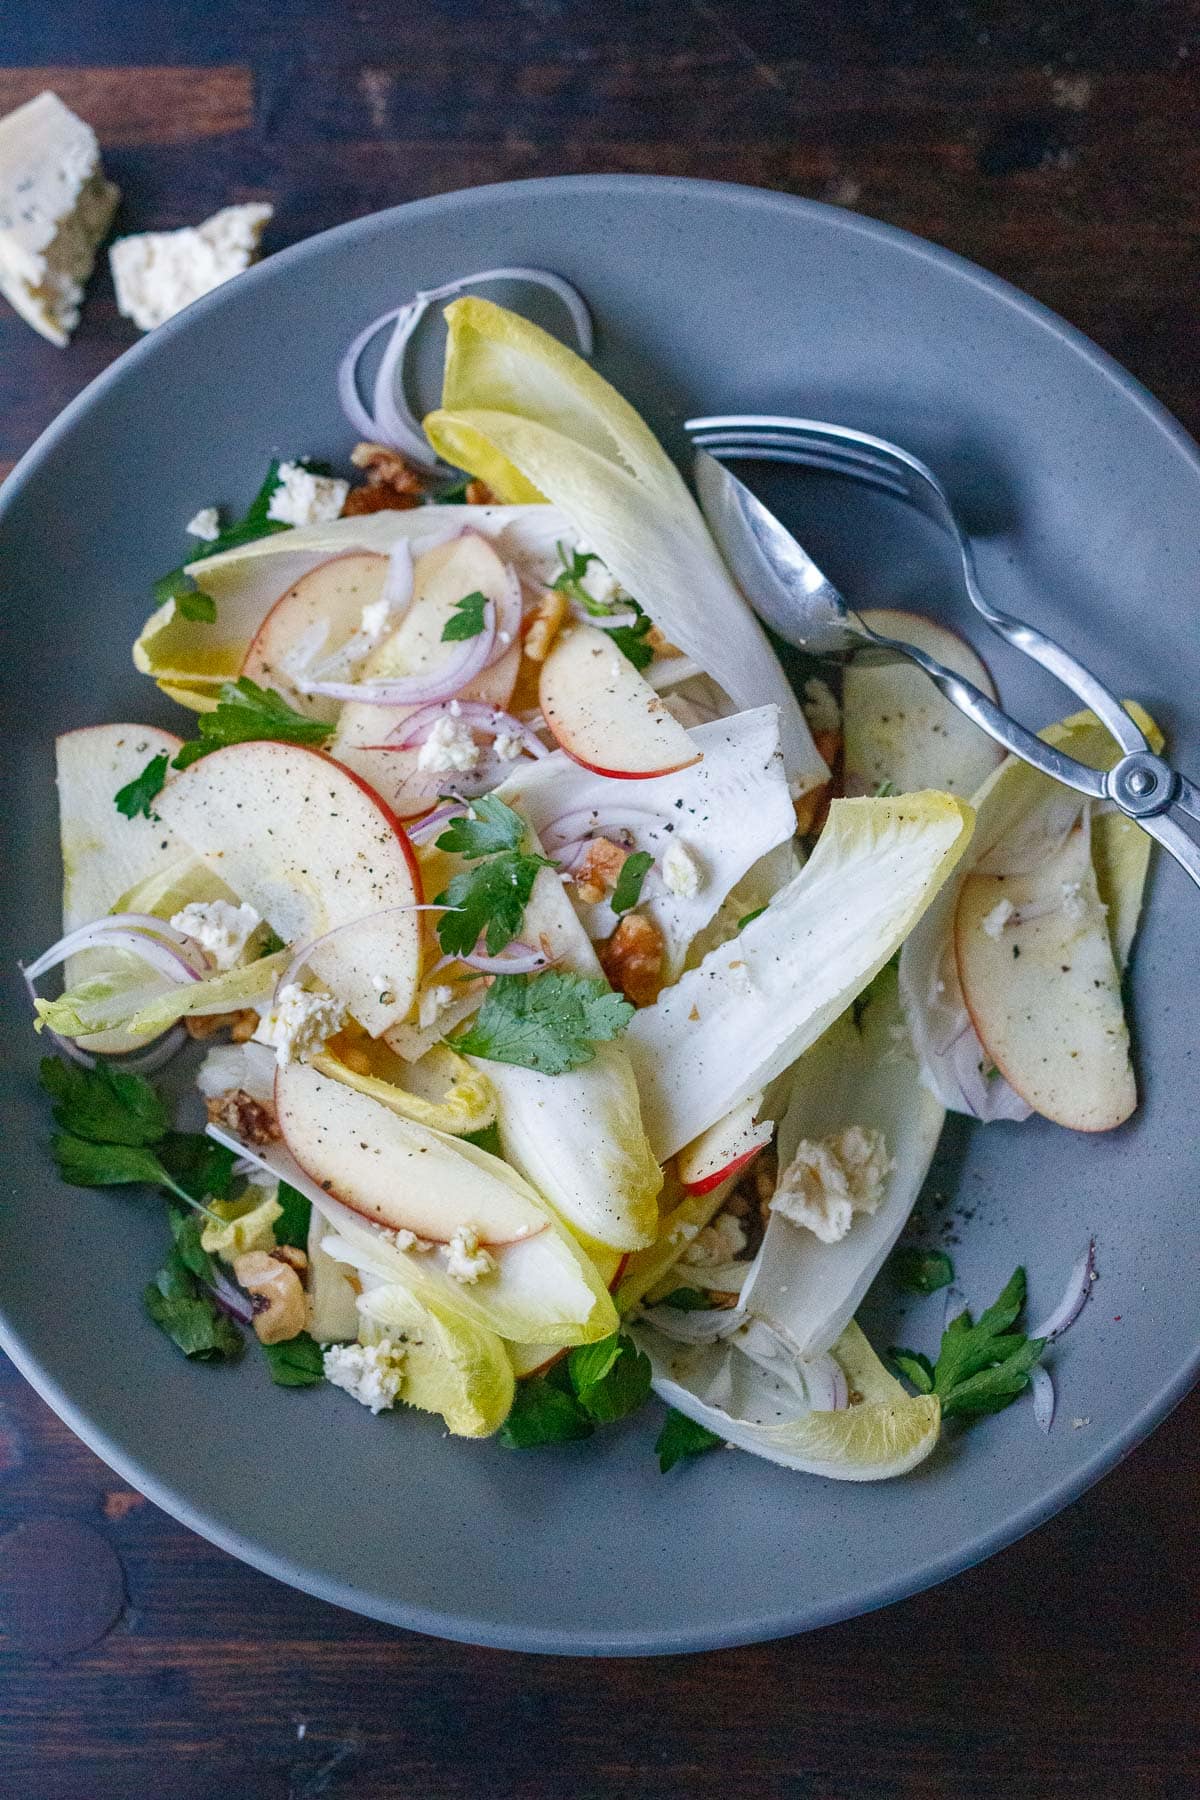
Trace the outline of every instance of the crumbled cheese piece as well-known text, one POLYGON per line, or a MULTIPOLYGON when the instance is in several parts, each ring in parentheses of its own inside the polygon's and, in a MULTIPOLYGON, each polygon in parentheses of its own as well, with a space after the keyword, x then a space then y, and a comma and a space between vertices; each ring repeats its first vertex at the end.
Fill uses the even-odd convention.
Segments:
POLYGON ((682 1255, 681 1262, 694 1266, 712 1266, 735 1260, 746 1247, 748 1240, 744 1229, 739 1220, 730 1212, 722 1212, 694 1238, 682 1255))
POLYGON ((405 1345, 383 1337, 377 1343, 333 1345, 325 1350, 323 1358, 324 1373, 327 1380, 348 1393, 375 1414, 394 1406, 401 1392, 404 1375, 405 1345))
POLYGON ((1077 881, 1062 883, 1062 912, 1067 919, 1077 923, 1085 917, 1087 910, 1087 902, 1081 891, 1081 884, 1077 881))
POLYGON ((479 762, 480 750, 467 725, 451 712, 437 720, 422 744, 418 756, 418 769, 438 773, 472 771, 479 762))
POLYGON ((841 709, 837 699, 829 685, 822 678, 811 678, 804 683, 803 709, 807 721, 813 732, 824 731, 835 732, 841 729, 841 709))
POLYGON ((672 1244, 682 1243, 687 1244, 694 1240, 699 1233, 700 1228, 692 1222, 680 1221, 671 1227, 667 1235, 667 1241, 672 1244))
POLYGON ((286 462, 279 465, 277 486, 271 496, 268 507, 268 519, 298 527, 323 523, 339 518, 349 490, 349 482, 315 473, 299 462, 286 462))
POLYGON ((468 1226, 460 1226, 453 1234, 447 1247, 446 1273, 453 1279, 463 1284, 474 1284, 480 1277, 489 1273, 496 1268, 495 1260, 485 1248, 480 1247, 477 1233, 468 1226))
POLYGON ((661 868, 664 883, 670 893, 682 899, 693 899, 699 891, 701 882, 700 869, 694 857, 682 842, 673 839, 663 856, 661 868))
POLYGON ((436 1023, 439 1017, 454 1001, 454 989, 449 985, 438 985, 423 990, 420 996, 418 1007, 418 1023, 421 1029, 428 1029, 436 1023))
POLYGON ((211 955, 218 970, 230 970, 243 960, 247 941, 261 922, 261 917, 255 909, 246 903, 235 905, 219 899, 209 902, 191 903, 171 918, 171 926, 191 937, 211 955))
POLYGON ((329 1038, 341 1029, 346 1019, 346 1007, 332 994, 305 991, 298 984, 288 983, 281 989, 271 1010, 261 1018, 253 1039, 274 1048, 279 1066, 286 1067, 294 1060, 304 1062, 323 1050, 329 1038))
POLYGON ((579 583, 580 590, 597 605, 608 606, 625 597, 623 589, 601 560, 593 554, 579 583))
POLYGON ((384 597, 376 601, 363 606, 361 613, 360 626, 361 633, 375 642, 382 636, 388 624, 391 612, 390 602, 384 597))
POLYGON ((989 938, 999 940, 1005 928, 1015 915, 1016 910, 1011 901, 1006 897, 999 901, 993 909, 982 919, 982 929, 989 938))
POLYGON ((215 505, 200 509, 191 519, 186 528, 188 534, 207 542, 215 541, 220 535, 219 513, 215 505))
POLYGON ((522 737, 504 731, 500 731, 495 737, 493 744, 493 750, 496 756, 502 761, 515 761, 522 755, 524 746, 522 737))
POLYGON ((1072 1419, 1071 1423, 1074 1430, 1079 1430, 1089 1425, 1092 1422, 1090 1416, 1076 1417, 1072 1419))
POLYGON ((53 93, 44 92, 0 120, 0 291, 37 332, 63 348, 79 319, 85 284, 92 273, 97 247, 108 232, 120 193, 103 175, 96 133, 53 93))
POLYGON ((116 240, 109 253, 119 311, 144 331, 150 331, 232 277, 243 271, 256 256, 261 236, 274 211, 269 204, 254 203, 223 208, 199 226, 130 236, 116 240))
POLYGON ((794 1224, 808 1228, 822 1243, 836 1243, 848 1233, 855 1213, 874 1213, 883 1197, 885 1177, 893 1167, 882 1132, 869 1128, 852 1126, 819 1142, 801 1141, 790 1164, 781 1173, 769 1208, 794 1224))

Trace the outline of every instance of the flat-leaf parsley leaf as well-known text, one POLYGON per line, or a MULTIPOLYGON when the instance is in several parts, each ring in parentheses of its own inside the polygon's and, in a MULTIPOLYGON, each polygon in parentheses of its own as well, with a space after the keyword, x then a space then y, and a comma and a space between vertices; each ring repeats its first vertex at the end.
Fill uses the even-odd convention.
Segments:
POLYGON ((453 615, 446 622, 441 635, 441 642, 448 642, 468 640, 481 634, 485 627, 485 609, 487 605, 487 598, 481 591, 475 590, 454 603, 453 615))
POLYGON ((665 1474, 680 1461, 719 1447, 723 1440, 707 1428, 672 1408, 668 1412, 654 1447, 659 1460, 660 1471, 665 1474))
POLYGON ((637 905, 640 899, 644 880, 655 860, 650 852, 633 852, 625 860, 620 870, 611 901, 612 910, 618 914, 626 911, 637 905))
POLYGON ((161 791, 166 779, 169 758, 167 752, 162 752, 152 757, 138 776, 117 791, 114 797, 114 803, 118 811, 129 820, 141 815, 148 818, 152 817, 152 803, 161 791))
POLYGON ((943 1416, 976 1417, 1004 1409, 1029 1385, 1029 1373, 1044 1351, 1046 1339, 1030 1338, 1013 1329, 1024 1303, 1026 1284, 1025 1270, 1018 1268, 995 1303, 973 1324, 966 1309, 951 1321, 944 1332, 936 1365, 919 1353, 898 1348, 889 1352, 893 1362, 921 1392, 932 1392, 940 1399, 943 1416))
POLYGON ((552 970, 533 976, 509 975, 496 978, 467 1032, 453 1043, 456 1050, 496 1061, 510 1063, 553 1075, 567 1072, 594 1060, 594 1043, 615 1038, 625 1030, 635 1010, 629 1002, 611 991, 605 980, 552 970))

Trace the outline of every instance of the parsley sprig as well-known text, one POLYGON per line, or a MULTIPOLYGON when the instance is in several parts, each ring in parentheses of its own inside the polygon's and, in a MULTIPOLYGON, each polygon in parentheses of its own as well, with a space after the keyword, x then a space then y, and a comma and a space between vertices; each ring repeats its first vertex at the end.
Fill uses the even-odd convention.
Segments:
POLYGON ((922 1248, 910 1245, 902 1245, 893 1252, 888 1265, 893 1284, 902 1291, 916 1294, 929 1295, 949 1285, 954 1281, 954 1268, 950 1258, 943 1250, 922 1248))
POLYGON ((484 614, 488 598, 480 591, 476 590, 466 595, 454 604, 453 614, 446 622, 441 635, 441 642, 463 641, 482 634, 485 626, 484 614))
POLYGON ((162 1099, 142 1076, 112 1069, 102 1062, 90 1070, 49 1057, 40 1064, 40 1083, 51 1098, 54 1119, 61 1129, 51 1140, 52 1153, 63 1177, 69 1184, 87 1188, 144 1183, 161 1186, 178 1199, 210 1216, 204 1197, 228 1195, 234 1159, 230 1152, 203 1135, 173 1132, 162 1099))
POLYGON ((650 1362, 627 1334, 616 1333, 601 1342, 579 1346, 543 1376, 533 1376, 519 1383, 511 1412, 500 1432, 500 1440, 507 1448, 522 1449, 579 1440, 591 1436, 597 1424, 610 1424, 629 1415, 644 1403, 652 1390, 650 1362))
POLYGON ((554 866, 545 858, 522 849, 527 829, 519 815, 492 794, 473 802, 470 815, 454 819, 436 842, 436 847, 478 865, 455 874, 444 891, 435 897, 435 903, 449 909, 439 918, 436 929, 442 949, 446 955, 469 955, 483 935, 488 955, 497 955, 519 934, 527 905, 540 869, 554 866))
MULTIPOLYGON (((551 587, 578 602, 591 617, 608 617, 615 609, 613 605, 596 600, 586 589, 584 582, 590 564, 601 560, 593 553, 569 549, 560 541, 556 547, 562 566, 551 587)), ((645 640, 653 627, 652 622, 637 602, 622 594, 620 601, 620 611, 633 610, 637 615, 636 623, 613 628, 606 633, 616 648, 640 671, 645 669, 654 658, 654 650, 645 640)))
POLYGON ((652 853, 640 851, 628 855, 620 870, 611 901, 612 910, 618 914, 628 911, 638 904, 646 876, 653 864, 654 859, 652 853))
MULTIPOLYGON (((223 528, 215 539, 197 544, 183 563, 153 583, 154 598, 160 605, 173 599, 181 615, 188 620, 211 623, 216 620, 216 608, 212 598, 197 589, 186 569, 194 563, 290 528, 287 523, 269 518, 271 500, 280 484, 278 460, 272 460, 265 479, 244 516, 223 528)), ((305 459, 300 459, 313 474, 332 474, 328 465, 305 459)))
POLYGON ((960 1416, 969 1419, 1004 1410, 1029 1384, 1030 1371, 1039 1360, 1047 1340, 1028 1337, 1014 1329, 1024 1304, 1026 1289, 1025 1269, 1018 1267, 995 1303, 974 1323, 966 1310, 953 1319, 944 1331, 936 1364, 920 1353, 904 1349, 889 1350, 891 1360, 921 1394, 934 1393, 940 1400, 943 1417, 960 1416))
POLYGON ((114 798, 116 807, 125 817, 152 816, 153 803, 165 784, 169 767, 181 771, 215 750, 240 742, 272 740, 320 747, 332 734, 334 725, 299 714, 275 691, 263 688, 246 676, 222 684, 216 709, 200 716, 198 737, 184 743, 170 765, 165 752, 155 756, 134 780, 119 790, 114 798))
POLYGON ((171 1207, 170 1220, 173 1243, 163 1267, 143 1291, 143 1305, 152 1320, 188 1358, 206 1361, 224 1360, 240 1355, 243 1345, 241 1334, 228 1316, 217 1307, 212 1295, 214 1273, 212 1259, 200 1243, 201 1224, 196 1216, 171 1207))
POLYGON ((626 1030, 635 1008, 599 977, 586 977, 566 971, 548 970, 536 975, 497 976, 467 1031, 454 1040, 453 1047, 460 1052, 557 1076, 594 1060, 596 1043, 613 1039, 626 1030))
POLYGON ((719 1447, 723 1440, 715 1433, 672 1407, 668 1412, 654 1448, 659 1460, 660 1471, 665 1474, 679 1462, 719 1447))

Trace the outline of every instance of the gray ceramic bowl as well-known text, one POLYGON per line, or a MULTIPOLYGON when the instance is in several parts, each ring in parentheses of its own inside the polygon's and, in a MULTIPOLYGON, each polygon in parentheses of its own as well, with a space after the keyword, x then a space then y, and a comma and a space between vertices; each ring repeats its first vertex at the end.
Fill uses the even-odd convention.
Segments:
MULTIPOLYGON (((54 938, 60 888, 51 763, 54 732, 107 719, 170 721, 174 711, 129 666, 151 576, 179 561, 184 523, 200 504, 248 499, 271 450, 344 459, 349 443, 332 380, 340 350, 361 324, 413 290, 489 264, 539 263, 578 282, 596 309, 600 366, 679 447, 678 422, 693 411, 779 411, 842 420, 905 442, 945 474, 977 527, 984 589, 1085 652, 1104 678, 1154 706, 1182 766, 1200 769, 1194 607, 1200 587, 1200 460, 1184 434, 1128 376, 1062 322, 998 281, 901 233, 826 207, 734 187, 611 177, 506 185, 432 200, 360 221, 280 254, 143 341, 66 410, 8 482, 0 505, 5 619, 5 968, 54 938)), ((273 1391, 258 1357, 233 1370, 191 1367, 143 1318, 137 1295, 161 1254, 163 1222, 152 1200, 58 1186, 47 1155, 47 1113, 32 1081, 37 1052, 17 984, 5 986, 5 1167, 0 1254, 4 1346, 61 1416, 122 1475, 187 1524, 266 1571, 345 1606, 427 1632, 512 1648, 609 1653, 699 1649, 784 1634, 884 1604, 974 1563, 1054 1513, 1121 1458, 1179 1399, 1198 1372, 1193 1280, 1200 1264, 1194 986, 1200 906, 1178 870, 1156 870, 1131 991, 1144 1102, 1130 1126, 1106 1137, 1078 1137, 1042 1124, 949 1130, 924 1209, 946 1225, 971 1302, 990 1300, 1017 1262, 1027 1263, 1035 1311, 1053 1301, 1089 1232, 1097 1235, 1101 1281, 1081 1322, 1053 1358, 1061 1416, 1048 1438, 1034 1429, 1028 1400, 945 1445, 915 1475, 886 1485, 836 1486, 721 1453, 661 1478, 650 1450, 658 1423, 648 1415, 576 1449, 524 1454, 454 1441, 418 1415, 374 1420, 333 1391, 273 1391)), ((943 544, 885 501, 777 474, 770 491, 849 595, 963 618, 943 544)), ((1070 703, 990 644, 984 647, 1009 704, 1040 725, 1070 703)), ((940 1296, 906 1322, 906 1337, 930 1348, 941 1320, 940 1296)))

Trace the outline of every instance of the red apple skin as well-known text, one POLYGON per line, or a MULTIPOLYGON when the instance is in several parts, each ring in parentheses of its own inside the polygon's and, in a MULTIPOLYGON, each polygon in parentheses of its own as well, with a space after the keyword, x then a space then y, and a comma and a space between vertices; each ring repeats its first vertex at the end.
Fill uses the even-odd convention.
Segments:
MULTIPOLYGON (((667 768, 632 772, 618 769, 609 769, 587 761, 575 753, 564 743, 556 737, 556 741, 568 757, 579 765, 599 775, 616 780, 631 781, 654 779, 677 772, 693 765, 700 758, 694 757, 667 768)), ((553 724, 548 720, 549 731, 554 735, 553 724)))
MULTIPOLYGON (((279 613, 295 604, 294 595, 306 576, 292 584, 272 605, 263 618, 244 655, 239 672, 240 675, 261 681, 263 685, 271 686, 272 667, 266 655, 279 613)), ((332 563, 354 559, 376 562, 385 570, 389 559, 380 553, 360 550, 348 550, 317 565, 322 571, 332 563)))
POLYGON ((751 1148, 732 1160, 728 1165, 705 1177, 695 1184, 684 1184, 684 1192, 690 1196, 703 1196, 730 1179, 752 1163, 766 1145, 759 1145, 751 1148))

